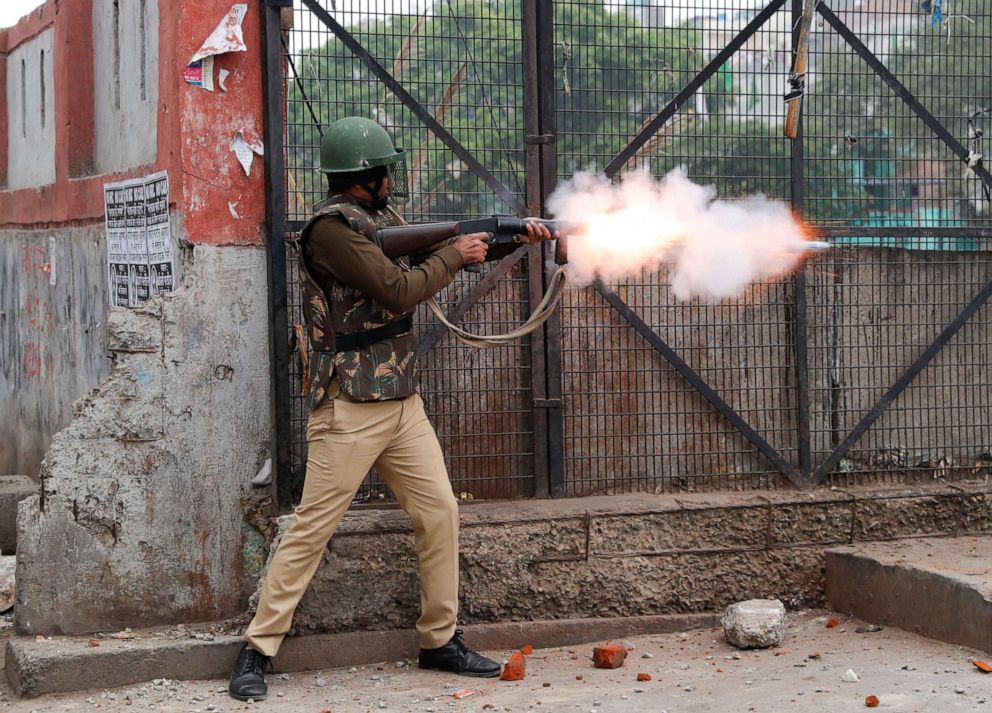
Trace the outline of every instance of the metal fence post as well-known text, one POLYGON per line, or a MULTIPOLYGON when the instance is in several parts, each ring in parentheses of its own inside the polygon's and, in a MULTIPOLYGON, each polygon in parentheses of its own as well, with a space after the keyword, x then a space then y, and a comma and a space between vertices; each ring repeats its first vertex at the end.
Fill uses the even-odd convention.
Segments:
MULTIPOLYGON (((554 8, 553 0, 523 3, 522 23, 524 47, 525 157, 527 182, 525 189, 528 215, 544 215, 546 200, 554 188, 557 175, 555 143, 554 8)), ((561 384, 561 314, 556 312, 532 338, 532 376, 536 474, 535 496, 558 497, 564 494, 563 422, 561 384)), ((546 245, 531 250, 528 260, 531 304, 536 304, 540 300, 554 269, 553 250, 546 245)))
MULTIPOLYGON (((536 46, 538 58, 539 120, 540 148, 541 214, 545 215, 547 199, 556 187, 557 175, 556 126, 556 98, 554 0, 536 0, 537 21, 536 46)), ((562 381, 562 338, 561 309, 545 323, 545 352, 547 387, 547 410, 549 465, 549 490, 552 497, 565 495, 564 436, 562 381)), ((556 268, 553 249, 546 243, 543 248, 544 278, 545 286, 556 268)))
POLYGON ((267 236, 266 243, 269 304, 271 399, 273 475, 279 510, 288 510, 292 505, 291 499, 295 484, 291 482, 290 394, 285 233, 286 229, 284 162, 283 149, 284 143, 284 110, 280 7, 286 5, 285 0, 268 0, 262 9, 264 93, 265 113, 264 142, 269 149, 264 155, 267 236))
MULTIPOLYGON (((808 346, 807 289, 805 266, 801 266, 794 276, 794 324, 797 400, 798 477, 801 483, 809 485, 812 481, 808 346)), ((791 145, 791 204, 794 211, 801 214, 804 206, 805 193, 803 129, 802 113, 800 108, 795 135, 791 145)), ((800 20, 804 11, 803 0, 792 0, 792 50, 794 54, 798 51, 802 30, 800 20)))

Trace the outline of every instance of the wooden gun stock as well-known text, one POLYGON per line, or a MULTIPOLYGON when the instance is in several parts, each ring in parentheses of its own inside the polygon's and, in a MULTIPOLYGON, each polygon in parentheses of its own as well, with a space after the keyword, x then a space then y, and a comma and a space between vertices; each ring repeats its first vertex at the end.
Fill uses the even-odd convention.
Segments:
POLYGON ((510 216, 493 216, 488 218, 472 219, 462 221, 414 224, 377 229, 377 237, 385 255, 392 259, 421 252, 438 243, 460 235, 483 232, 490 234, 489 243, 490 247, 520 243, 519 236, 526 233, 526 225, 530 222, 545 224, 553 234, 556 230, 561 235, 556 253, 556 259, 559 254, 564 255, 563 246, 564 237, 569 232, 575 232, 576 226, 562 222, 545 220, 525 220, 510 216))

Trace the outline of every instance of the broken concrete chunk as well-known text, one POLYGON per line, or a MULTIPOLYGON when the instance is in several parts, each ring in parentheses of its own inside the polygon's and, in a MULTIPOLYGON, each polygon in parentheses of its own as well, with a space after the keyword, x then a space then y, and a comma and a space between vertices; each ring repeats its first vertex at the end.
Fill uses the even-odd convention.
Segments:
POLYGON ((0 556, 0 613, 8 611, 14 606, 15 598, 15 580, 16 556, 0 556))
POLYGON ((593 653, 593 661, 596 668, 616 669, 623 665, 627 652, 625 647, 620 645, 608 643, 604 645, 595 647, 593 653))
POLYGON ((729 643, 740 648, 765 648, 780 645, 784 640, 786 629, 785 607, 780 600, 754 599, 733 604, 727 608, 722 619, 725 638, 729 643))

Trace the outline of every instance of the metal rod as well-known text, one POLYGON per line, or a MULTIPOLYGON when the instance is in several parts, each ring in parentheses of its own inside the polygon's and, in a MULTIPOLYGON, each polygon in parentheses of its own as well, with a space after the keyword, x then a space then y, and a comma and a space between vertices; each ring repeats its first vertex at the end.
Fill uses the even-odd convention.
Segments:
POLYGON ((915 378, 941 350, 960 329, 988 300, 992 294, 992 281, 991 279, 966 307, 952 320, 938 336, 882 397, 816 470, 814 477, 816 483, 822 482, 849 450, 882 414, 893 401, 910 385, 915 378))
POLYGON ((487 169, 456 139, 442 126, 428 110, 424 107, 360 44, 358 40, 341 25, 315 0, 302 0, 303 4, 326 26, 331 30, 346 47, 415 115, 451 150, 503 200, 519 217, 524 217, 525 207, 502 182, 487 169))
MULTIPOLYGON (((808 348, 809 336, 806 267, 802 266, 795 274, 793 323, 795 340, 798 466, 801 482, 808 485, 812 482, 809 370, 809 355, 808 348)), ((787 119, 786 135, 791 137, 791 205, 794 212, 801 214, 805 206, 804 140, 800 98, 789 106, 790 127, 787 119)), ((792 38, 794 61, 793 72, 801 71, 805 76, 808 53, 809 25, 807 14, 812 18, 812 10, 808 5, 815 0, 792 0, 793 33, 792 38)))
MULTIPOLYGON (((548 418, 548 409, 537 407, 538 402, 547 401, 546 331, 543 327, 529 336, 531 359, 531 406, 534 452, 534 497, 547 498, 550 494, 548 418)), ((523 3, 521 10, 524 128, 526 137, 540 135, 539 83, 538 64, 539 59, 537 7, 535 3, 523 3)), ((525 197, 528 216, 541 216, 542 205, 540 144, 525 140, 524 147, 525 174, 524 181, 525 197)), ((532 310, 540 301, 544 293, 544 274, 542 249, 537 247, 528 251, 527 266, 529 304, 532 310)))
POLYGON ((270 330, 269 350, 272 391, 271 399, 273 479, 279 510, 291 510, 293 494, 303 485, 293 479, 290 424, 289 336, 288 332, 285 203, 283 97, 280 8, 266 4, 262 10, 264 93, 264 140, 266 146, 280 149, 266 151, 263 157, 265 181, 267 276, 269 300, 268 311, 270 330))
MULTIPOLYGON (((779 9, 784 5, 785 0, 774 0, 764 8, 741 31, 646 125, 604 169, 604 174, 612 178, 641 147, 649 141, 657 132, 678 110, 723 64, 729 60, 738 49, 779 9)), ((309 3, 313 0, 303 0, 309 3)))
MULTIPOLYGON (((540 182, 540 215, 547 215, 547 199, 556 188, 558 165, 555 139, 557 134, 556 113, 555 46, 554 0, 536 0, 536 47, 538 58, 536 75, 538 99, 538 135, 545 137, 538 145, 540 160, 540 174, 536 177, 540 182)), ((562 390, 562 339, 561 312, 559 308, 546 322, 543 328, 544 335, 545 391, 549 406, 545 409, 547 421, 549 490, 551 497, 561 497, 566 494, 563 397, 562 390)), ((555 251, 545 242, 540 246, 543 259, 543 285, 546 290, 552 274, 556 271, 555 251)))
POLYGON ((992 237, 992 228, 974 227, 963 228, 959 227, 929 227, 925 226, 913 227, 862 226, 850 227, 818 224, 812 227, 819 236, 833 238, 864 238, 907 237, 911 238, 928 237, 934 237, 987 239, 992 237))
POLYGON ((800 485, 797 474, 793 466, 784 459, 782 455, 759 434, 718 394, 666 343, 614 292, 607 287, 601 280, 597 279, 592 285, 606 300, 649 344, 653 348, 750 442, 764 455, 787 477, 795 484, 800 485))
MULTIPOLYGON (((822 0, 817 6, 818 11, 834 29, 874 71, 934 133, 940 139, 964 162, 968 161, 969 152, 915 97, 834 13, 822 0)), ((979 162, 972 170, 982 181, 986 187, 992 188, 992 174, 979 162)))

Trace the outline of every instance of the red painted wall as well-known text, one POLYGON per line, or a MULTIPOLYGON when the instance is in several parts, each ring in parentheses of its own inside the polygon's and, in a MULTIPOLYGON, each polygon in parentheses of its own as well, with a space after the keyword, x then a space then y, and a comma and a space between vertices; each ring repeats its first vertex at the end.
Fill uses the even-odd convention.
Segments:
MULTIPOLYGON (((242 31, 249 51, 218 56, 214 73, 225 68, 231 73, 227 80, 228 92, 210 92, 186 83, 182 77, 185 64, 234 4, 229 0, 160 0, 158 144, 156 162, 119 173, 92 176, 94 136, 92 17, 92 0, 50 0, 13 27, 0 31, 0 69, 7 53, 54 24, 56 151, 56 182, 50 186, 12 191, 0 191, 0 227, 35 228, 103 222, 103 183, 163 170, 169 172, 173 210, 182 214, 186 240, 203 244, 262 245, 264 232, 264 186, 262 160, 257 156, 247 177, 229 147, 237 130, 242 129, 248 141, 262 138, 262 54, 260 24, 261 0, 250 0, 242 31), (234 218, 228 204, 232 202, 239 217, 234 218)), ((6 113, 0 121, 0 161, 6 174, 6 113)))

